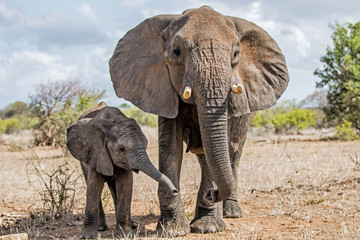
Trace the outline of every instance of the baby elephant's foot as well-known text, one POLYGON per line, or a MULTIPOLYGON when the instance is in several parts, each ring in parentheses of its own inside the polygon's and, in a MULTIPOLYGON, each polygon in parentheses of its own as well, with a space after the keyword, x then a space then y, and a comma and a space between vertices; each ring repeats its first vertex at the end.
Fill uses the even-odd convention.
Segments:
POLYGON ((84 227, 81 232, 80 235, 80 239, 92 239, 97 238, 98 234, 98 232, 96 228, 88 228, 84 227))
POLYGON ((234 200, 228 199, 223 201, 223 217, 226 218, 241 218, 243 215, 242 211, 239 205, 237 200, 234 200))
POLYGON ((115 233, 116 237, 121 238, 132 238, 133 233, 132 229, 133 230, 131 226, 116 226, 116 228, 115 233))
POLYGON ((226 225, 221 217, 217 212, 219 211, 216 209, 207 209, 199 207, 198 210, 197 216, 192 221, 190 227, 191 225, 191 232, 196 233, 212 233, 219 232, 225 230, 226 225))
POLYGON ((99 223, 98 226, 98 231, 104 231, 108 230, 108 226, 107 226, 106 222, 102 222, 104 223, 99 223))
POLYGON ((187 234, 189 232, 190 228, 189 223, 185 214, 183 211, 180 211, 175 213, 162 213, 157 225, 156 231, 158 236, 165 237, 174 237, 183 236, 187 234))

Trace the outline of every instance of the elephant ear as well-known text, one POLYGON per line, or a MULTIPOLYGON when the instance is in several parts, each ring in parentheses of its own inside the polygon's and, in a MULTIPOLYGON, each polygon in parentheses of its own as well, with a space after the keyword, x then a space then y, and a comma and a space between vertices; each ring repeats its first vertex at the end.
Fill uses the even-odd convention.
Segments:
POLYGON ((164 40, 161 35, 161 33, 177 15, 161 15, 147 19, 125 34, 125 35, 118 43, 112 57, 109 62, 111 79, 117 96, 126 99, 144 111, 169 118, 175 118, 178 112, 178 96, 171 83, 170 77, 164 59, 164 40))
POLYGON ((243 82, 245 89, 245 94, 236 95, 232 93, 229 102, 231 111, 228 113, 232 116, 239 116, 251 112, 266 109, 274 105, 288 86, 289 78, 285 58, 274 39, 264 30, 253 23, 240 18, 230 17, 234 24, 240 39, 240 49, 241 58, 236 70, 243 82))
POLYGON ((104 175, 109 176, 113 176, 113 164, 107 149, 105 140, 105 136, 104 132, 97 127, 90 123, 91 118, 83 118, 73 125, 67 129, 67 146, 72 155, 77 159, 87 164, 92 168, 98 172, 104 175))

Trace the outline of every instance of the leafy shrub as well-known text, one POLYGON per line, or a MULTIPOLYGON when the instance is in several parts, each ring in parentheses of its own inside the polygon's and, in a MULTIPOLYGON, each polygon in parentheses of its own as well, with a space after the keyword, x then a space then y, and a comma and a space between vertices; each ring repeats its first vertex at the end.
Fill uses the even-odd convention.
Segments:
POLYGON ((9 134, 22 130, 25 128, 24 124, 17 118, 9 118, 7 119, 3 119, 5 120, 0 119, 0 133, 4 133, 9 134))
POLYGON ((267 128, 272 126, 272 119, 275 115, 274 111, 271 109, 266 110, 257 112, 252 123, 252 125, 253 127, 262 129, 263 128, 267 128))
POLYGON ((300 109, 294 108, 291 112, 278 114, 272 120, 272 122, 275 128, 276 132, 283 132, 292 129, 299 131, 299 130, 303 130, 311 126, 314 127, 315 125, 314 114, 312 110, 308 109, 300 109))
POLYGON ((6 125, 4 121, 4 119, 3 121, 0 117, 0 134, 5 132, 6 130, 6 125))
POLYGON ((5 133, 9 134, 21 130, 25 129, 24 128, 24 124, 17 118, 9 118, 4 120, 6 126, 6 130, 5 133))
POLYGON ((156 127, 157 125, 157 116, 153 114, 143 112, 143 111, 138 108, 134 107, 135 108, 131 108, 123 110, 122 111, 128 118, 132 118, 136 120, 139 125, 143 125, 152 127, 156 127))
POLYGON ((359 137, 352 126, 352 123, 344 119, 342 124, 339 125, 335 127, 336 133, 334 137, 335 139, 339 139, 345 141, 349 141, 358 139, 359 137))

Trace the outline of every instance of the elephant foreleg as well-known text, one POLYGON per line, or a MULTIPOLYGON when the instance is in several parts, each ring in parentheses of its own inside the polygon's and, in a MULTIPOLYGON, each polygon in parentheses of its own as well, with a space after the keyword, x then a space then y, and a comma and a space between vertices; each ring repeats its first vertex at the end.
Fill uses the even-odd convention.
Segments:
POLYGON ((188 221, 185 214, 183 203, 181 200, 180 191, 180 175, 183 151, 183 134, 182 123, 178 118, 174 119, 170 119, 159 117, 159 170, 169 178, 173 182, 174 186, 178 189, 179 193, 177 196, 169 195, 166 185, 159 183, 158 193, 160 204, 161 215, 157 227, 157 232, 161 235, 164 233, 171 236, 184 235, 189 232, 190 229, 188 221))
POLYGON ((242 211, 238 203, 238 192, 239 170, 240 160, 247 135, 249 129, 252 121, 256 113, 251 113, 235 118, 229 119, 229 130, 230 142, 229 146, 230 158, 233 176, 235 181, 235 186, 232 193, 230 197, 223 201, 223 218, 238 218, 243 216, 242 211))
POLYGON ((89 170, 86 177, 87 183, 86 205, 85 210, 84 226, 81 232, 80 238, 88 239, 89 238, 95 238, 97 235, 98 226, 99 218, 99 210, 101 195, 105 181, 102 175, 93 170, 89 170))
POLYGON ((197 155, 197 157, 201 167, 201 180, 200 187, 198 192, 196 209, 195 216, 191 223, 191 231, 196 233, 200 233, 217 232, 225 230, 225 223, 221 217, 221 203, 217 203, 213 204, 204 201, 203 196, 207 193, 208 189, 216 188, 213 181, 209 178, 210 174, 208 166, 204 155, 197 155))

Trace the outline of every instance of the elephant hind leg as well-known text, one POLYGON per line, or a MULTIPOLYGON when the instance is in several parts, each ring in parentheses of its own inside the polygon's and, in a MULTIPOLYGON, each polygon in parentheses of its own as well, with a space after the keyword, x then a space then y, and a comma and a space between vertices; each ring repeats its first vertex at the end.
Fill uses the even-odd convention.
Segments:
POLYGON ((225 223, 221 216, 221 207, 220 203, 211 204, 206 201, 204 201, 203 196, 211 188, 216 187, 209 177, 210 175, 207 163, 204 155, 197 155, 198 160, 201 166, 201 181, 200 188, 198 192, 196 210, 195 216, 191 223, 191 231, 195 233, 208 233, 219 232, 225 230, 225 223))

